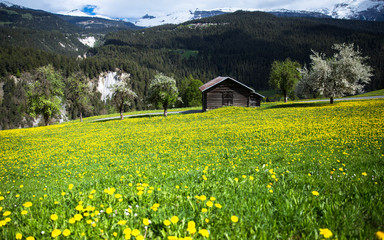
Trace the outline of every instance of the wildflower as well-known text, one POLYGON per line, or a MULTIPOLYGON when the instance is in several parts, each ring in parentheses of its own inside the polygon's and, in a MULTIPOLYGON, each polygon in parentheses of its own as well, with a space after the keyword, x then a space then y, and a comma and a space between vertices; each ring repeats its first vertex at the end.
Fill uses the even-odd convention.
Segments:
POLYGON ((28 212, 29 211, 24 210, 20 213, 23 215, 27 214, 28 212))
POLYGON ((32 236, 30 236, 25 239, 27 240, 34 240, 36 239, 32 236))
POLYGON ((61 235, 61 231, 58 229, 54 229, 51 234, 52 238, 56 238, 57 237, 60 235, 61 235))
POLYGON ((200 229, 198 233, 202 235, 204 237, 208 238, 209 237, 209 233, 208 230, 204 229, 201 229, 201 231, 200 229))
POLYGON ((23 188, 25 186, 21 185, 20 184, 20 188, 23 188))
POLYGON ((318 196, 319 194, 320 193, 316 191, 312 191, 312 193, 314 196, 318 196))
POLYGON ((71 190, 73 189, 74 185, 73 184, 69 184, 68 189, 71 190))
POLYGON ((363 176, 367 176, 367 173, 365 172, 362 173, 363 176))
POLYGON ((165 226, 168 226, 172 223, 170 221, 166 219, 167 220, 163 220, 165 221, 163 222, 165 226))
POLYGON ((189 220, 188 225, 187 231, 191 234, 192 234, 196 233, 197 229, 196 231, 195 224, 195 222, 194 221, 190 221, 189 220))
POLYGON ((74 224, 76 222, 75 218, 70 218, 69 221, 70 224, 74 224))
POLYGON ((202 212, 207 212, 207 209, 206 208, 202 208, 202 212))
POLYGON ((66 195, 66 192, 62 192, 61 195, 64 196, 66 195))
POLYGON ((129 228, 125 228, 123 232, 125 235, 130 235, 131 233, 131 229, 129 228))
POLYGON ((329 238, 333 235, 331 231, 329 229, 325 228, 326 229, 320 229, 320 234, 324 236, 324 238, 329 238))
POLYGON ((16 233, 16 239, 22 239, 22 234, 20 233, 16 233))
POLYGON ((136 238, 136 240, 144 240, 144 236, 140 235, 139 234, 136 238))
POLYGON ((151 222, 148 218, 144 218, 143 220, 143 224, 146 226, 148 226, 151 222))
POLYGON ((377 238, 381 240, 384 240, 384 232, 378 231, 376 234, 377 238))
POLYGON ((238 217, 236 216, 231 216, 231 221, 235 223, 238 222, 238 217))
POLYGON ((131 233, 133 236, 138 237, 136 236, 140 235, 140 231, 137 229, 133 229, 131 233))
POLYGON ((222 209, 222 205, 218 203, 217 204, 216 202, 215 207, 220 209, 221 207, 222 209))
POLYGON ((180 220, 179 219, 177 216, 173 216, 171 219, 171 222, 175 224, 176 223, 180 220))
POLYGON ((168 236, 168 240, 178 240, 178 237, 176 236, 168 236))
POLYGON ((89 199, 93 199, 95 197, 93 195, 89 195, 88 197, 89 199))
POLYGON ((209 207, 212 207, 213 206, 213 202, 211 201, 207 201, 206 205, 209 207))
POLYGON ((59 218, 58 217, 56 214, 52 214, 50 218, 51 218, 51 220, 55 221, 59 218))
POLYGON ((113 232, 113 236, 116 237, 118 235, 117 232, 113 232))
POLYGON ((74 218, 76 221, 79 221, 84 217, 80 214, 76 214, 75 213, 74 218))
POLYGON ((112 208, 107 208, 106 211, 107 214, 111 214, 112 212, 112 208))
POLYGON ((71 231, 69 229, 65 229, 62 234, 64 234, 62 235, 66 237, 70 235, 71 231))
POLYGON ((118 199, 122 197, 122 195, 120 194, 115 194, 115 198, 118 199))
POLYGON ((238 178, 233 179, 237 182, 238 182, 238 178))
POLYGON ((9 211, 5 211, 3 214, 3 216, 8 216, 12 213, 9 211))
POLYGON ((126 222, 126 220, 121 220, 117 223, 120 225, 126 225, 127 220, 126 222))
POLYGON ((207 218, 205 218, 205 222, 208 223, 209 223, 209 219, 207 218))
POLYGON ((207 199, 205 195, 201 195, 200 198, 201 201, 205 201, 207 199))

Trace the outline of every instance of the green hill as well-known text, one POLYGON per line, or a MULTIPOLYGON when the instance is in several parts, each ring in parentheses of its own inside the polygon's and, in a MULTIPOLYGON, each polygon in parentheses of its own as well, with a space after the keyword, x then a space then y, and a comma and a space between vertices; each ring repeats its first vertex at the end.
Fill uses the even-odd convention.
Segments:
POLYGON ((145 235, 149 239, 170 239, 191 237, 198 239, 232 239, 324 239, 324 232, 332 233, 332 239, 376 239, 376 233, 383 231, 384 187, 384 123, 382 115, 384 111, 384 100, 338 102, 333 105, 313 103, 277 104, 260 108, 245 108, 227 107, 204 113, 164 117, 140 118, 99 122, 69 123, 46 127, 0 131, 0 187, 1 217, 0 239, 11 239, 20 234, 25 238, 32 236, 51 239, 52 234, 60 234, 59 238, 88 239, 112 238, 125 239, 141 238, 145 235))

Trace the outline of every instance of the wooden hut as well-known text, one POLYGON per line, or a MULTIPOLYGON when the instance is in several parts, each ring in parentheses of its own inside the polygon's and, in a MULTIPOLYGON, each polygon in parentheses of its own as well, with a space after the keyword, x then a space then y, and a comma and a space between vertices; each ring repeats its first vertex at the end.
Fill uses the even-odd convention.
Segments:
POLYGON ((228 77, 218 77, 214 79, 201 86, 199 89, 202 93, 203 111, 205 111, 225 106, 253 107, 260 106, 261 99, 265 97, 256 92, 251 88, 240 82, 232 78, 228 77))

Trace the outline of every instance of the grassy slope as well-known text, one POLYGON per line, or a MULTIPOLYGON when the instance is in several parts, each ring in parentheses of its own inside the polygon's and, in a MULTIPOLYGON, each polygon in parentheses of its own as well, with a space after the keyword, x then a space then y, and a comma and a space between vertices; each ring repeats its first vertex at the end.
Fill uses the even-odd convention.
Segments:
POLYGON ((11 211, 10 216, 0 216, 0 220, 11 219, 6 225, 0 228, 0 238, 12 238, 18 231, 25 237, 49 238, 53 229, 69 229, 73 238, 80 239, 82 234, 91 238, 112 238, 114 231, 118 238, 124 237, 124 228, 138 229, 141 235, 150 238, 165 239, 169 236, 185 237, 191 235, 187 228, 188 221, 195 221, 197 232, 193 238, 202 239, 203 229, 209 230, 210 239, 322 239, 319 228, 329 228, 337 239, 375 239, 375 232, 384 230, 383 220, 384 198, 383 190, 384 131, 384 100, 339 102, 333 105, 322 103, 267 104, 260 108, 223 108, 205 113, 185 115, 171 115, 167 118, 159 117, 65 124, 38 128, 0 131, 0 164, 0 191, 2 212, 11 211), (166 227, 163 221, 177 215, 180 220, 166 227), (69 223, 76 214, 82 214, 83 219, 73 224, 69 223), (92 206, 88 211, 76 210, 80 200, 83 207, 92 206), (143 222, 148 217, 152 222, 146 231, 143 222), (21 205, 29 200, 33 205, 29 209, 21 205), (49 217, 53 214, 58 214, 58 220, 54 221, 49 217), (238 216, 239 222, 231 222, 231 216, 238 216), (29 210, 25 216, 20 213, 23 209, 29 210), (127 221, 125 225, 118 225, 119 220, 127 221), (108 208, 112 209, 114 214, 107 214, 108 208), (69 184, 74 184, 74 189, 68 189, 69 184))

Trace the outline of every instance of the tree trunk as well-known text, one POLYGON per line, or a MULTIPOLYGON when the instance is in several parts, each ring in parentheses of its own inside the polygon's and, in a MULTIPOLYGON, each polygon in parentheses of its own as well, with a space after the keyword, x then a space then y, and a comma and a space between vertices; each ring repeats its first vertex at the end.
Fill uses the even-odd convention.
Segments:
POLYGON ((80 122, 83 122, 82 112, 80 112, 80 122))
POLYGON ((334 98, 332 97, 330 97, 330 104, 333 104, 334 102, 334 98))
POLYGON ((164 117, 167 117, 167 107, 164 107, 164 117))
POLYGON ((284 95, 284 102, 286 103, 288 98, 287 95, 284 95))
POLYGON ((48 126, 49 124, 49 116, 45 116, 44 114, 44 118, 45 126, 48 126))
POLYGON ((124 119, 123 112, 124 111, 120 111, 120 120, 123 120, 124 119))

